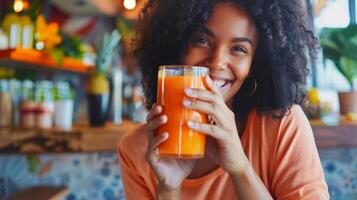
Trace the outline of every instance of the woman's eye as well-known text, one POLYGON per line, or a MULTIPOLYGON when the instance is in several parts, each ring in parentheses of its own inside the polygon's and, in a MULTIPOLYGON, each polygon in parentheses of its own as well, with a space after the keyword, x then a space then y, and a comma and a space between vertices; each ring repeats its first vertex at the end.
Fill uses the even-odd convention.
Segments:
POLYGON ((241 53, 239 52, 246 54, 247 54, 247 50, 246 49, 239 46, 234 46, 234 48, 233 46, 231 50, 232 52, 236 52, 241 53))
POLYGON ((208 46, 209 44, 209 43, 208 39, 207 39, 203 37, 198 37, 193 39, 193 44, 198 45, 203 45, 208 46))

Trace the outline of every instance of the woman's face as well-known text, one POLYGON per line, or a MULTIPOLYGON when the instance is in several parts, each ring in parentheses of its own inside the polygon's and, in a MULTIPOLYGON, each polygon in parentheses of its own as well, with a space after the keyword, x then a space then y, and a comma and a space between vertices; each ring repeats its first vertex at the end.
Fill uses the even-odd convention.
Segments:
POLYGON ((258 36, 255 24, 249 15, 240 7, 232 3, 218 3, 214 8, 212 14, 207 21, 199 31, 194 34, 188 46, 187 52, 184 58, 184 64, 188 65, 205 66, 210 68, 210 76, 221 92, 227 104, 231 105, 234 95, 238 92, 249 73, 252 61, 258 40, 258 36))

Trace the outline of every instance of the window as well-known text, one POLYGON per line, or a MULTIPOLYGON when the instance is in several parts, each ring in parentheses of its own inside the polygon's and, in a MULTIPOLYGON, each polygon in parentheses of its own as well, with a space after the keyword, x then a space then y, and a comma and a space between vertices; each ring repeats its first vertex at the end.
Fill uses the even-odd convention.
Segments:
POLYGON ((349 6, 349 1, 351 0, 311 0, 314 2, 325 2, 325 5, 319 5, 315 3, 316 6, 321 6, 318 11, 315 8, 315 13, 316 15, 314 21, 315 27, 318 29, 325 27, 334 27, 339 28, 346 27, 349 25, 350 21, 349 6))
MULTIPOLYGON (((355 22, 356 0, 310 0, 313 7, 314 13, 314 24, 316 31, 317 36, 321 29, 326 27, 333 28, 343 28, 348 26, 351 22, 355 22)), ((347 91, 350 89, 348 83, 345 79, 335 67, 333 63, 329 60, 325 63, 323 63, 322 58, 322 52, 316 61, 314 70, 312 70, 314 74, 312 74, 314 80, 312 85, 321 88, 336 90, 341 91, 347 91)))

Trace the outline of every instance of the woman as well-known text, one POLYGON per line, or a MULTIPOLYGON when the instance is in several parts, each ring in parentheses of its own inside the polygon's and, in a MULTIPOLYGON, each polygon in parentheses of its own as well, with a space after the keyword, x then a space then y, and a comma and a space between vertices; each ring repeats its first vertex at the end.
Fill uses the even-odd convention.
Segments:
POLYGON ((147 118, 147 123, 122 139, 118 150, 121 173, 127 199, 328 199, 329 197, 311 128, 299 104, 302 99, 302 88, 308 71, 306 51, 315 52, 317 42, 306 22, 305 5, 297 0, 224 0, 155 0, 149 2, 143 11, 138 32, 136 51, 144 77, 147 101, 151 109, 147 118), (184 107, 206 113, 214 119, 208 124, 186 122, 190 128, 208 135, 208 141, 205 158, 197 160, 184 160, 161 157, 158 153, 157 146, 168 138, 168 134, 154 136, 153 131, 168 121, 167 116, 161 114, 162 106, 155 104, 158 66, 167 64, 179 64, 205 66, 210 69, 210 75, 204 78, 210 90, 185 89, 185 95, 196 98, 194 102, 183 101, 184 107))

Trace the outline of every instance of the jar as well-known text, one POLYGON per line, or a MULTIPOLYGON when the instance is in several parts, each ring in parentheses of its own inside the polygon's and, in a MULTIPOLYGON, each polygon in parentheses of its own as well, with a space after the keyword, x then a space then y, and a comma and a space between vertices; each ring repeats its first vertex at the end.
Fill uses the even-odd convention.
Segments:
POLYGON ((0 28, 0 50, 4 50, 8 49, 8 38, 5 32, 0 28))
POLYGON ((70 86, 68 82, 57 82, 54 89, 55 97, 55 104, 54 119, 54 123, 55 127, 64 130, 70 130, 72 126, 73 112, 73 96, 71 92, 70 86))
POLYGON ((21 126, 24 128, 34 128, 35 126, 35 111, 37 106, 36 105, 33 101, 25 101, 22 103, 21 110, 21 126))
POLYGON ((34 128, 35 126, 35 115, 36 103, 32 100, 34 100, 34 93, 33 95, 34 86, 33 82, 29 80, 24 80, 22 83, 22 101, 20 110, 21 120, 21 126, 24 128, 34 128))
POLYGON ((0 80, 0 114, 1 112, 0 119, 0 127, 11 127, 12 123, 12 102, 11 93, 9 90, 9 84, 7 80, 0 80))
POLYGON ((22 48, 24 48, 31 49, 33 45, 34 30, 30 17, 26 15, 25 15, 21 17, 22 27, 22 48))
POLYGON ((48 108, 51 107, 47 104, 45 104, 49 102, 41 102, 37 104, 35 110, 34 108, 35 119, 35 123, 37 128, 42 129, 47 129, 52 127, 53 119, 53 111, 50 109, 48 108))
POLYGON ((14 79, 13 79, 9 81, 9 87, 12 97, 12 124, 14 127, 18 127, 20 123, 20 117, 21 99, 21 81, 14 79))
POLYGON ((35 124, 37 128, 43 129, 47 129, 52 127, 53 119, 54 105, 53 90, 53 86, 52 82, 48 81, 38 81, 36 84, 35 101, 37 105, 34 113, 35 115, 35 124))

